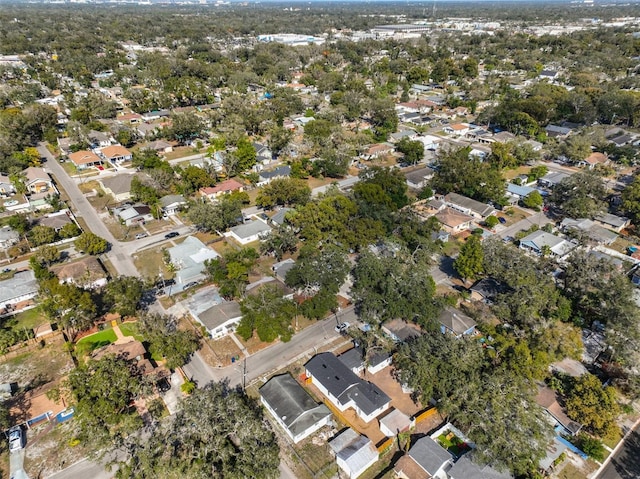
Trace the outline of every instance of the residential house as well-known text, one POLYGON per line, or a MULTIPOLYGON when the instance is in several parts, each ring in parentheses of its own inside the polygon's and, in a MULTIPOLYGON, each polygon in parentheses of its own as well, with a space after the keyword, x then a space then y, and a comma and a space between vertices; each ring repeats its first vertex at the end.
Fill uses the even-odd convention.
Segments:
POLYGON ((62 153, 62 154, 67 155, 71 153, 72 152, 71 147, 71 145, 75 143, 74 142, 71 138, 66 137, 64 138, 57 138, 57 143, 59 148, 62 153))
POLYGON ((123 342, 116 342, 95 350, 91 355, 92 359, 99 360, 109 355, 113 355, 130 363, 134 363, 137 367, 144 375, 155 374, 161 377, 167 375, 168 371, 160 368, 156 368, 147 357, 147 352, 142 342, 135 340, 123 342))
POLYGON ((400 458, 394 467, 394 471, 397 478, 406 479, 447 479, 447 472, 453 464, 453 456, 433 439, 430 437, 426 436, 417 440, 409 450, 409 452, 400 458))
POLYGON ((520 240, 520 249, 532 252, 537 255, 543 255, 548 251, 552 256, 563 257, 576 247, 577 243, 567 240, 541 230, 538 230, 530 234, 520 240))
POLYGON ((505 143, 512 141, 516 139, 516 135, 506 131, 500 131, 502 132, 495 133, 493 138, 498 142, 505 143))
POLYGON ((619 147, 621 147, 631 143, 637 138, 632 134, 623 130, 618 130, 613 132, 606 132, 606 137, 610 142, 619 147))
POLYGON ((358 416, 365 422, 369 422, 389 408, 391 400, 385 393, 374 384, 361 379, 342 363, 333 353, 325 352, 316 355, 305 364, 306 375, 312 382, 328 399, 338 410, 343 411, 349 408, 353 408, 358 416))
POLYGON ((432 168, 427 166, 404 174, 407 184, 410 188, 415 189, 420 189, 424 188, 433 177, 436 171, 432 168))
POLYGON ((418 136, 417 132, 413 130, 406 129, 395 133, 390 134, 390 140, 392 143, 396 143, 403 139, 404 138, 406 138, 410 140, 416 140, 418 136))
POLYGON ((596 166, 600 165, 604 166, 610 163, 608 156, 602 153, 598 152, 593 152, 586 158, 582 161, 577 164, 583 165, 591 169, 595 168, 596 166))
POLYGON ((355 374, 358 375, 363 372, 365 368, 364 353, 363 349, 360 347, 354 347, 339 355, 337 359, 341 362, 350 370, 355 374))
POLYGON ((421 336, 422 332, 419 326, 413 323, 409 323, 404 320, 396 318, 392 320, 384 322, 381 328, 384 333, 392 339, 395 343, 405 342, 413 338, 421 336))
POLYGON ((360 156, 363 160, 371 160, 386 156, 394 152, 394 148, 392 144, 386 143, 377 143, 369 146, 360 156))
POLYGON ((448 206, 465 214, 472 216, 477 219, 482 220, 496 213, 495 208, 489 205, 472 199, 456 193, 449 193, 444 197, 444 201, 448 206))
POLYGON ((378 461, 379 455, 377 450, 371 440, 349 428, 329 441, 329 445, 336 457, 337 464, 349 479, 355 479, 361 475, 374 464, 378 461))
POLYGON ((443 130, 445 133, 459 137, 465 136, 469 133, 470 129, 469 125, 464 123, 454 123, 456 124, 451 124, 444 127, 443 130))
POLYGON ((571 128, 554 125, 550 124, 545 127, 545 132, 549 138, 565 138, 572 132, 571 128))
POLYGON ((254 142, 253 146, 256 152, 256 159, 258 163, 268 164, 272 161, 273 157, 273 153, 268 146, 260 143, 254 142))
POLYGON ((56 194, 58 193, 54 186, 53 182, 48 173, 46 173, 44 169, 39 167, 29 167, 23 171, 26 178, 25 186, 30 194, 56 194))
POLYGON ((245 223, 241 224, 230 229, 228 232, 224 233, 224 236, 232 238, 242 245, 246 245, 252 242, 258 241, 268 234, 271 230, 271 227, 265 222, 259 219, 255 219, 245 223))
POLYGON ((236 191, 243 191, 244 185, 240 183, 234 179, 229 179, 219 183, 212 187, 200 188, 199 193, 203 196, 212 201, 220 196, 236 191))
POLYGON ((557 424, 561 426, 567 433, 573 436, 577 435, 583 426, 570 419, 566 414, 563 407, 559 403, 557 399, 557 393, 552 389, 543 385, 538 385, 538 393, 535 399, 536 403, 542 407, 557 424))
POLYGON ((276 421, 284 430, 293 442, 297 443, 331 422, 331 413, 326 405, 317 403, 309 394, 289 373, 273 377, 259 389, 262 403, 276 421))
POLYGON ((393 356, 389 352, 385 351, 379 351, 369 356, 367 367, 367 372, 371 374, 375 374, 381 371, 385 368, 391 365, 393 360, 393 356))
POLYGON ((137 224, 143 224, 154 219, 149 206, 141 204, 135 204, 135 205, 116 208, 113 211, 120 221, 124 223, 127 226, 133 226, 137 224))
POLYGON ((134 124, 138 123, 142 120, 142 116, 136 113, 130 113, 126 114, 123 114, 116 117, 116 121, 123 124, 134 124))
POLYGON ((442 138, 436 136, 430 135, 424 135, 416 139, 422 143, 423 143, 425 152, 425 161, 427 158, 427 151, 436 151, 442 142, 442 138))
POLYGON ((481 301, 489 304, 494 302, 498 295, 507 291, 508 287, 504 284, 492 278, 485 278, 478 281, 470 288, 471 294, 471 299, 475 301, 481 301))
POLYGON ((64 209, 55 213, 51 213, 43 217, 36 219, 34 223, 37 225, 49 227, 53 229, 58 232, 65 226, 70 223, 74 222, 68 209, 64 209))
POLYGON ((543 187, 548 188, 553 188, 571 175, 564 172, 554 171, 548 173, 543 177, 538 180, 538 184, 543 187))
POLYGON ((6 197, 15 194, 15 188, 9 177, 4 175, 0 175, 0 195, 6 197))
POLYGON ((159 201, 163 215, 166 217, 174 215, 180 210, 184 208, 188 203, 182 195, 167 195, 159 199, 159 201))
POLYGON ((87 256, 79 260, 69 263, 64 263, 56 265, 51 268, 52 272, 57 276, 61 283, 69 283, 85 289, 95 289, 106 285, 108 276, 101 263, 94 256, 87 256))
POLYGON ((379 420, 380 430, 386 437, 394 437, 400 433, 407 431, 416 424, 415 422, 405 414, 398 409, 392 408, 391 411, 379 420))
POLYGON ((123 146, 119 145, 113 145, 102 149, 99 153, 100 156, 114 165, 117 166, 125 162, 131 161, 133 156, 131 152, 123 146))
POLYGON ((272 216, 269 219, 270 222, 275 225, 278 226, 285 224, 287 213, 294 210, 292 208, 288 208, 284 207, 282 208, 281 208, 272 216))
POLYGON ((533 192, 538 190, 529 186, 523 186, 517 185, 513 183, 507 183, 507 189, 506 193, 508 197, 512 200, 512 203, 516 203, 523 200, 526 197, 533 192))
POLYGON ((615 231, 619 233, 626 228, 631 224, 631 220, 629 218, 623 217, 608 213, 597 215, 594 219, 595 222, 608 229, 615 231))
POLYGON ((168 249, 168 252, 172 263, 176 269, 175 285, 173 287, 175 292, 180 292, 187 286, 204 280, 206 276, 203 272, 205 268, 205 261, 217 258, 219 256, 217 252, 209 248, 197 238, 192 236, 188 236, 182 243, 168 249))
POLYGON ((457 338, 461 338, 463 336, 473 335, 475 331, 476 322, 471 318, 457 309, 449 306, 444 309, 438 318, 440 325, 441 332, 444 334, 451 334, 457 338))
POLYGON ((149 136, 153 136, 156 132, 160 130, 161 126, 158 124, 142 123, 136 124, 135 131, 140 137, 145 138, 149 136))
POLYGON ((199 323, 206 328, 209 335, 214 339, 218 339, 234 332, 238 324, 242 318, 242 314, 240 304, 234 301, 224 301, 196 314, 191 310, 192 317, 199 323))
POLYGON ((539 461, 539 468, 547 474, 549 474, 553 469, 553 467, 562 454, 564 454, 568 447, 566 443, 562 441, 556 436, 554 436, 551 441, 547 444, 545 457, 539 461))
POLYGON ((451 469, 447 473, 449 479, 511 479, 514 477, 507 472, 499 472, 488 465, 480 466, 471 461, 465 454, 464 456, 457 460, 451 469))
POLYGON ((466 230, 470 229, 474 219, 473 217, 449 207, 447 207, 435 214, 436 219, 443 225, 443 229, 447 232, 454 235, 466 230))
POLYGON ((141 151, 146 150, 151 150, 156 152, 160 154, 168 153, 173 151, 173 145, 165 140, 157 140, 141 145, 140 148, 141 151))
POLYGON ((276 263, 271 267, 275 277, 281 281, 285 282, 287 273, 295 266, 295 261, 291 258, 287 259, 276 263))
POLYGON ((39 288, 38 283, 32 270, 17 272, 10 278, 0 281, 0 316, 8 314, 14 314, 30 307, 34 306, 32 300, 37 296, 39 288))
POLYGON ((483 128, 476 128, 470 131, 464 136, 474 142, 485 144, 490 144, 496 141, 493 136, 491 132, 483 128))
POLYGON ((5 250, 19 242, 21 236, 18 232, 13 230, 10 226, 6 225, 1 227, 0 228, 0 249, 5 250))
POLYGON ((597 224, 596 222, 589 219, 577 219, 565 218, 561 223, 560 227, 566 234, 572 231, 576 231, 584 235, 591 240, 599 244, 611 245, 618 238, 618 234, 597 224))
POLYGON ((267 171, 263 170, 259 172, 259 180, 256 186, 263 186, 269 183, 273 180, 279 178, 289 178, 291 171, 291 167, 287 165, 277 167, 273 170, 267 171))
POLYGON ((540 72, 538 76, 539 79, 553 81, 559 78, 559 71, 546 69, 540 72))
POLYGON ((88 168, 100 166, 103 164, 103 160, 94 153, 90 151, 85 150, 81 150, 76 152, 68 154, 69 159, 74 165, 79 170, 83 170, 88 168))
POLYGON ((112 143, 110 136, 102 132, 91 130, 87 135, 87 139, 92 149, 104 148, 110 146, 112 143))
POLYGON ((131 184, 135 174, 120 174, 110 177, 97 179, 105 193, 111 195, 117 203, 121 203, 131 199, 131 184))
POLYGON ((245 291, 246 295, 256 295, 260 291, 262 287, 267 286, 273 287, 280 293, 283 298, 288 299, 293 299, 294 295, 294 290, 290 288, 282 281, 278 279, 271 276, 263 276, 263 277, 254 282, 247 285, 245 291))

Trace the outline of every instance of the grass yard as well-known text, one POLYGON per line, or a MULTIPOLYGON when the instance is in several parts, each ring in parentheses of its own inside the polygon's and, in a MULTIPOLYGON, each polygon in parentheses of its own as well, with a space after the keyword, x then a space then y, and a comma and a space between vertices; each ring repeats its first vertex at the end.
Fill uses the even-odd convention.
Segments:
POLYGON ((41 311, 39 307, 37 307, 32 309, 18 313, 10 322, 12 330, 32 329, 36 327, 44 324, 48 322, 48 319, 46 317, 41 311))
POLYGON ((531 171, 531 167, 527 166, 522 166, 513 169, 509 169, 503 170, 502 176, 508 181, 510 181, 514 178, 522 174, 527 174, 531 171))
POLYGON ((329 446, 324 440, 322 444, 314 444, 313 438, 307 438, 300 444, 292 446, 298 456, 293 459, 300 467, 296 468, 297 477, 329 478, 334 477, 338 471, 337 466, 331 454, 329 446), (298 457, 304 462, 304 466, 297 461, 298 457), (313 476, 309 473, 313 470, 313 476))
POLYGON ((459 456, 470 449, 468 445, 454 434, 450 432, 448 433, 444 433, 437 438, 438 443, 454 455, 459 456))
POLYGON ((112 343, 116 341, 117 338, 115 332, 111 329, 107 329, 83 338, 76 344, 76 351, 79 356, 88 354, 94 350, 112 343))
POLYGON ((139 327, 137 322, 125 322, 120 324, 120 330, 124 336, 130 336, 134 337, 137 341, 144 341, 143 337, 139 331, 139 327))
POLYGON ((42 348, 37 349, 6 360, 0 363, 0 382, 4 383, 17 382, 22 387, 30 386, 35 387, 48 382, 54 381, 67 374, 73 367, 73 363, 69 354, 62 352, 64 342, 61 336, 47 340, 47 344, 42 348))
POLYGON ((158 278, 161 270, 164 278, 167 279, 173 278, 174 273, 170 271, 164 263, 162 249, 160 246, 155 248, 149 249, 136 253, 133 257, 134 263, 140 274, 144 278, 158 278))
POLYGON ((615 435, 610 436, 612 437, 607 437, 602 440, 603 444, 608 447, 612 449, 614 449, 618 443, 622 440, 623 436, 621 430, 618 428, 615 435))

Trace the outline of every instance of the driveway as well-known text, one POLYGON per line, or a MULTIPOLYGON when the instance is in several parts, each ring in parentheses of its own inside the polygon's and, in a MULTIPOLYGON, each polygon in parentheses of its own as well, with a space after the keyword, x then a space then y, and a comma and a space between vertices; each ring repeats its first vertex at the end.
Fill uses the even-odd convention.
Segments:
POLYGON ((10 477, 13 479, 29 479, 29 478, 23 468, 23 465, 25 457, 25 449, 23 449, 16 451, 10 453, 10 477))

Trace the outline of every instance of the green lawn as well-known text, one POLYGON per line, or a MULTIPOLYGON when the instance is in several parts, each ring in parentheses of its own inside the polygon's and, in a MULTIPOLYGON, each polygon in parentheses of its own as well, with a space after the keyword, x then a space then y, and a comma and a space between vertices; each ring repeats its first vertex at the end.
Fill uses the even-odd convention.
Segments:
POLYGON ((107 329, 83 338, 77 343, 76 348, 78 355, 82 355, 87 354, 96 349, 115 342, 117 338, 116 335, 112 329, 107 329))
POLYGON ((444 433, 437 438, 440 445, 456 456, 459 456, 463 453, 469 449, 469 447, 466 443, 456 436, 451 433, 444 433))
POLYGON ((139 332, 139 328, 137 323, 133 322, 125 322, 120 324, 120 329, 124 336, 132 336, 139 341, 143 341, 143 337, 139 332))
POLYGON ((48 322, 47 318, 45 316, 40 310, 41 309, 37 307, 29 310, 18 313, 11 321, 11 328, 15 330, 32 329, 36 327, 44 324, 48 322))

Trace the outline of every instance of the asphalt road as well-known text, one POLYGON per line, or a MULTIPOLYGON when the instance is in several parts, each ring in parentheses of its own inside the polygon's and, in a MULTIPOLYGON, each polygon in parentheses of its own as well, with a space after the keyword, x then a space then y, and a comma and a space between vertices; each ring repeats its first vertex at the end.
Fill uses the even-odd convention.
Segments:
POLYGON ((597 479, 640 479, 640 424, 626 438, 621 448, 615 454, 610 461, 604 468, 597 477, 597 479))

